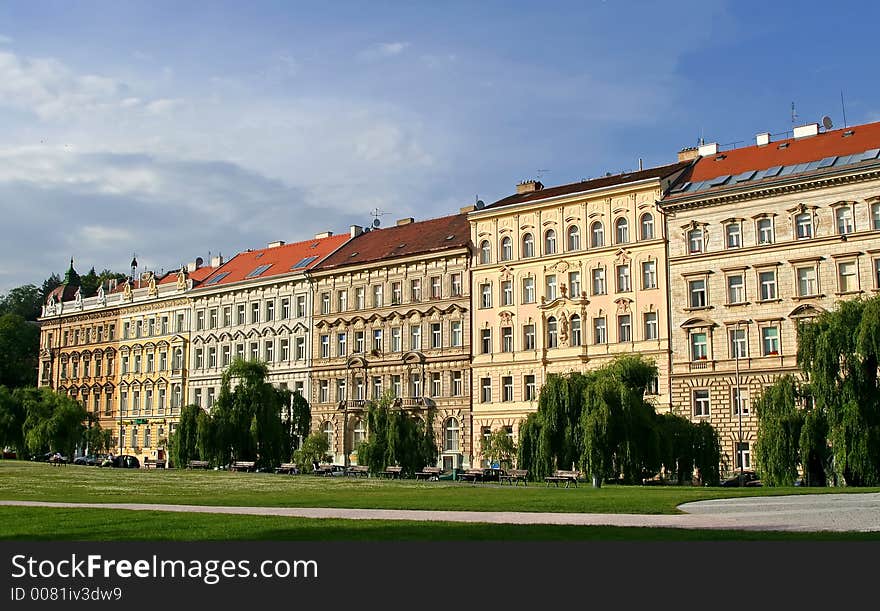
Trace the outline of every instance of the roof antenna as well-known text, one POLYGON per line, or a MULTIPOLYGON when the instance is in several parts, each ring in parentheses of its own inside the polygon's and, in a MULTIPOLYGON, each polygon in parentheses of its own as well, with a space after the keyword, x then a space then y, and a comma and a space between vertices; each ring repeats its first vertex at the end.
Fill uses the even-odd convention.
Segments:
POLYGON ((791 106, 791 118, 792 126, 794 126, 798 117, 798 116, 795 109, 795 105, 794 101, 792 101, 791 106))
POLYGON ((370 215, 374 217, 374 219, 371 224, 374 229, 378 229, 381 223, 380 217, 389 213, 382 211, 376 208, 370 212, 370 215))
POLYGON ((846 128, 847 126, 846 114, 845 109, 844 94, 842 88, 840 93, 842 109, 843 117, 843 127, 846 128))
POLYGON ((536 177, 539 182, 543 177, 543 175, 550 172, 550 170, 546 169, 540 169, 536 170, 536 177))

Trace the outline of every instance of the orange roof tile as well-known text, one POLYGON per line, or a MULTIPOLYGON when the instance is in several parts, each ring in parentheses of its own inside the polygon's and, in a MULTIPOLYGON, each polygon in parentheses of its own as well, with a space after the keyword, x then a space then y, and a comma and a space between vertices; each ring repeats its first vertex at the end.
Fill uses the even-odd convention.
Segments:
POLYGON ((202 278, 201 288, 223 286, 249 279, 262 279, 311 269, 329 254, 333 252, 351 238, 347 234, 325 237, 257 250, 246 251, 237 254, 228 261, 202 278))

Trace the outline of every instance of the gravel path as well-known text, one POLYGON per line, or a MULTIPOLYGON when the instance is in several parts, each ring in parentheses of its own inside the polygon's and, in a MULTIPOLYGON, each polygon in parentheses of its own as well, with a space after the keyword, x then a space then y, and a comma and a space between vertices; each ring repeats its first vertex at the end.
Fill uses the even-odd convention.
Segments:
POLYGON ((507 524, 599 525, 633 527, 661 527, 691 529, 767 530, 792 531, 880 531, 880 493, 849 493, 745 498, 703 501, 683 504, 678 508, 687 513, 675 515, 606 514, 572 513, 446 511, 326 508, 248 507, 120 503, 68 503, 29 501, 0 501, 0 505, 9 506, 53 507, 140 510, 244 515, 258 515, 321 518, 439 521, 507 524))

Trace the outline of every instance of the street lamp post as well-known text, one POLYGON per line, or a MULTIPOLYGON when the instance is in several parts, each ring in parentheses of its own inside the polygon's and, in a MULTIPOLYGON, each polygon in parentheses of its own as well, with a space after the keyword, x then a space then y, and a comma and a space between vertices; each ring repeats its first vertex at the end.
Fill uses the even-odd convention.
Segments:
POLYGON ((739 334, 742 321, 736 321, 737 343, 734 353, 735 359, 736 392, 735 392, 739 431, 738 434, 738 442, 736 450, 736 455, 738 456, 740 464, 740 486, 744 486, 744 466, 743 443, 742 416, 742 407, 739 363, 740 353, 739 334))

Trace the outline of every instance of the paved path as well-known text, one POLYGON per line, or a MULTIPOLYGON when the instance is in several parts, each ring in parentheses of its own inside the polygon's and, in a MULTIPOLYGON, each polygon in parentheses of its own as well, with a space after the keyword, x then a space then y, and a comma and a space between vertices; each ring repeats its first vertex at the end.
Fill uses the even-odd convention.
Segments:
POLYGON ((692 529, 769 530, 794 531, 880 531, 880 493, 850 493, 741 498, 693 502, 680 505, 685 514, 667 515, 516 512, 442 511, 332 508, 244 507, 124 503, 68 503, 29 501, 0 501, 0 505, 13 506, 91 508, 246 515, 282 516, 312 518, 442 521, 511 524, 598 525, 634 527, 660 527, 692 529))

